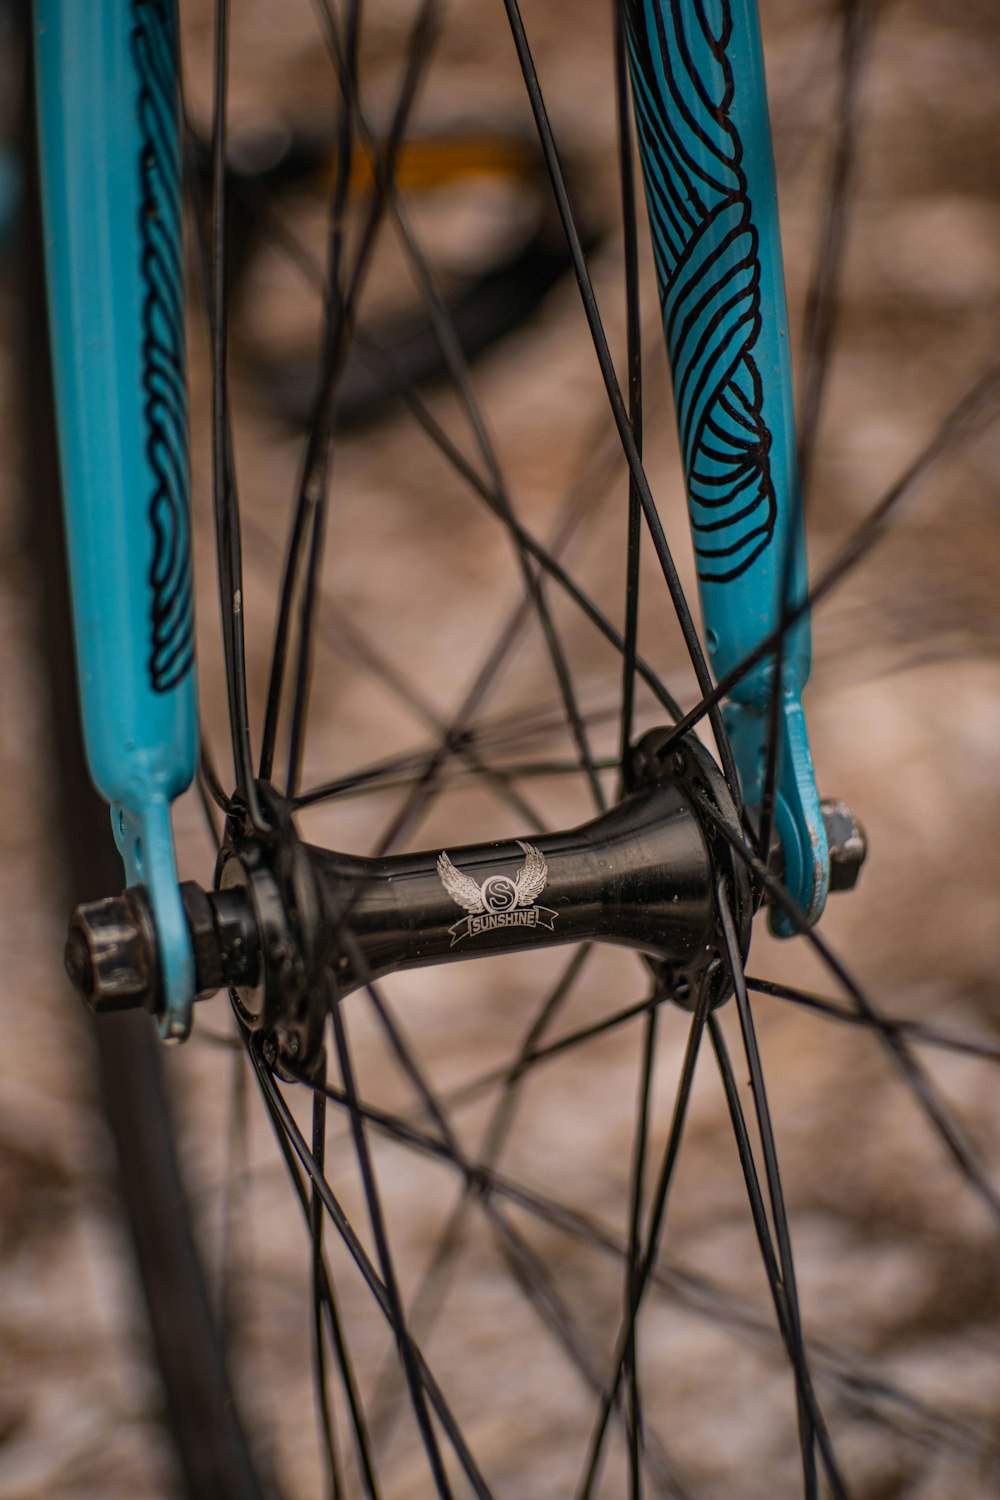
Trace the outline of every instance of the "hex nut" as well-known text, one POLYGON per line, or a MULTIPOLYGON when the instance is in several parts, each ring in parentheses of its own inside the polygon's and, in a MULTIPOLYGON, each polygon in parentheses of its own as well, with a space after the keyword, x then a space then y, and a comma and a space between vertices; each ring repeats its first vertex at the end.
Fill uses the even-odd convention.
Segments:
POLYGON ((159 995, 159 977, 148 923, 134 899, 127 894, 81 905, 73 912, 65 953, 67 972, 88 1006, 96 1014, 140 1007, 155 1010, 159 995))
POLYGON ((867 855, 867 839, 862 826, 844 801, 829 799, 820 803, 827 835, 830 857, 830 891, 837 892, 854 889, 858 882, 861 870, 867 855))

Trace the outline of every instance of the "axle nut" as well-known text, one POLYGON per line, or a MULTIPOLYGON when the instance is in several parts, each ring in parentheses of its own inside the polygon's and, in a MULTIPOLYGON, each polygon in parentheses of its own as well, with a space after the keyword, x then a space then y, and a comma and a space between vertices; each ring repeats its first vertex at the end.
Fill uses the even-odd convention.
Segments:
POLYGON ((65 951, 67 973, 91 1010, 98 1014, 143 1006, 153 1011, 158 1000, 159 978, 148 926, 136 904, 126 895, 80 905, 73 913, 65 951))

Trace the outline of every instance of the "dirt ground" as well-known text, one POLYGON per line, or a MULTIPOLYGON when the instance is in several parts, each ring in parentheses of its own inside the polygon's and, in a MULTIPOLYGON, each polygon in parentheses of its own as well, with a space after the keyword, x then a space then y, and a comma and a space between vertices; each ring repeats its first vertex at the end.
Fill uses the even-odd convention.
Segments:
MULTIPOLYGON (((0 1500, 165 1500, 179 1493, 95 1091, 86 1022, 61 973, 64 914, 50 902, 60 850, 41 838, 51 731, 27 643, 39 586, 26 547, 27 496, 12 440, 0 452, 0 917, 4 932, 0 1157, 0 1500)), ((991 1044, 1000 1041, 1000 764, 1000 425, 993 423, 927 477, 863 565, 817 612, 808 713, 821 787, 860 813, 872 851, 858 892, 833 899, 822 931, 887 1013, 991 1044)), ((988 1500, 1000 1490, 1000 1321, 996 1224, 954 1166, 883 1046, 868 1033, 762 996, 754 1000, 818 1391, 857 1500, 988 1500)), ((858 165, 836 350, 809 504, 810 566, 817 571, 913 460, 997 349, 1000 317, 999 17, 993 4, 881 3, 863 79, 858 165)), ((522 590, 510 540, 404 410, 395 409, 337 443, 304 785, 434 742, 427 722, 453 715, 522 590), (371 670, 373 654, 404 680, 408 701, 371 670)), ((709 1055, 700 1061, 660 1266, 640 1337, 650 1429, 691 1496, 759 1500, 800 1493, 792 1378, 779 1347, 722 1089, 709 1055)), ((224 1000, 200 1006, 196 1041, 168 1056, 191 1207, 212 1276, 238 1314, 239 1396, 284 1495, 322 1493, 310 1387, 308 1245, 267 1126, 249 1093, 241 1059, 216 1041, 231 1032, 224 1000)), ((578 583, 620 621, 627 490, 575 284, 564 276, 532 319, 476 361, 473 382, 517 512, 538 537, 551 536, 570 501, 583 510, 564 557, 578 583)), ((493 1220, 473 1208, 424 1344, 496 1494, 528 1500, 573 1492, 594 1411, 585 1380, 511 1278, 493 1220)), ((624 1239, 641 1036, 638 1020, 532 1070, 499 1169, 624 1239)), ((465 1150, 478 1153, 495 1098, 460 1087, 510 1059, 568 955, 552 951, 398 975, 385 991, 465 1150)), ((590 258, 615 357, 625 346, 607 7, 531 0, 524 12, 556 133, 599 237, 590 258)), ((838 7, 823 0, 763 0, 794 350, 816 252, 837 82, 838 7)), ((260 732, 280 569, 302 439, 266 409, 260 370, 234 360, 235 449, 246 540, 245 599, 253 731, 260 732)), ((237 132, 331 129, 336 95, 309 6, 234 5, 232 110, 237 132)), ((502 6, 452 0, 416 119, 423 131, 529 124, 502 6)), ((595 1370, 607 1370, 621 1306, 621 1265, 515 1205, 506 1220, 547 1265, 595 1370)), ((418 1288, 461 1187, 451 1167, 372 1139, 405 1294, 418 1288)), ((415 1429, 390 1419, 386 1334, 343 1250, 329 1248, 363 1389, 385 1437, 384 1494, 429 1494, 415 1429)), ((212 562, 204 333, 191 317, 200 697, 216 758, 225 764, 224 693, 212 562)), ((571 751, 558 724, 516 745, 501 730, 553 705, 552 670, 536 628, 521 632, 476 719, 498 759, 562 759, 571 751)), ((275 253, 255 258, 233 315, 235 340, 280 373, 295 367, 317 309, 275 253)), ((650 266, 646 259, 647 470, 687 587, 694 580, 650 266)), ((510 232, 510 200, 454 195, 410 206, 445 286, 510 232)), ((926 1046, 919 1062, 1000 1185, 1000 1103, 995 1060, 926 1046)), ((553 591, 552 609, 600 755, 614 753, 617 659, 579 612, 553 591)), ((414 850, 531 832, 503 799, 457 780, 407 835, 414 850)), ((561 1036, 644 996, 642 967, 635 957, 600 948, 585 963, 552 1031, 561 1036)), ((641 649, 685 706, 697 688, 650 548, 643 557, 641 649)), ((427 1125, 362 995, 347 1012, 363 1094, 374 1103, 427 1125)), ((303 821, 311 841, 359 853, 373 848, 401 801, 400 790, 324 804, 303 821)), ((364 19, 372 119, 387 117, 412 7, 388 0, 364 19)), ((652 1164, 663 1150, 687 1029, 680 1011, 663 1011, 653 1091, 652 1164)), ((782 944, 759 932, 749 971, 834 996, 835 982, 802 943, 782 944)), ((572 827, 592 810, 581 777, 520 782, 541 827, 572 827)), ((367 1242, 363 1197, 343 1118, 331 1120, 327 1175, 367 1242)), ((192 5, 184 31, 194 121, 204 121, 210 49, 208 6, 192 5)), ((415 302, 399 249, 384 249, 366 303, 376 322, 415 302)), ((183 873, 210 882, 213 852, 192 795, 175 816, 183 873)), ((425 399, 466 455, 477 455, 458 397, 438 386, 425 399)), ((601 1495, 624 1494, 624 1444, 614 1431, 601 1495)), ((12 322, 17 285, 0 284, 0 334, 12 322)), ((293 209, 306 236, 322 231, 307 201, 293 209)), ((0 367, 8 405, 18 376, 8 350, 0 367)), ((736 1057, 739 1033, 729 1006, 723 1024, 736 1057)), ((640 726, 659 722, 654 702, 642 698, 640 726)))

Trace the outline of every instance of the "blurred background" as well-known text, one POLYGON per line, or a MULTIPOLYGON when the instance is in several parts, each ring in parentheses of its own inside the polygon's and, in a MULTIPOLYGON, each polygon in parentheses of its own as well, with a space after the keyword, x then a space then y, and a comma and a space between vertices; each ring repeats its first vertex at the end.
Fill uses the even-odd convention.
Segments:
MULTIPOLYGON (((205 1320, 225 1327, 237 1398, 268 1482, 287 1496, 323 1493, 310 1383, 309 1241, 221 998, 199 1006, 195 1041, 171 1052, 151 1046, 142 1019, 103 1022, 99 1039, 61 971, 66 914, 73 900, 117 890, 115 864, 99 846, 104 818, 58 766, 73 729, 53 529, 42 516, 53 454, 43 415, 37 256, 15 210, 0 275, 0 633, 0 920, 4 936, 0 1118, 0 1499, 214 1495, 177 1457, 158 1359, 200 1323, 183 1299, 150 1330, 119 1175, 148 1203, 143 1265, 172 1283, 169 1229, 188 1219, 205 1269, 205 1320), (182 1169, 174 1198, 130 1111, 138 1095, 158 1121, 162 1081, 182 1169)), ((858 891, 833 900, 822 930, 890 1016, 927 1023, 995 1054, 922 1047, 920 1061, 994 1183, 1000 1180, 998 818, 1000 807, 1000 433, 987 406, 979 423, 916 488, 873 551, 816 613, 808 715, 822 793, 845 799, 866 824, 871 853, 858 891)), ((800 372, 808 296, 830 228, 825 209, 838 152, 845 13, 855 42, 847 76, 857 118, 834 341, 808 493, 810 567, 817 572, 933 439, 963 394, 997 354, 1000 305, 1000 15, 989 0, 946 9, 928 0, 762 0, 794 352, 800 372)), ((583 776, 516 774, 519 766, 573 758, 537 626, 517 615, 524 588, 509 537, 428 433, 428 421, 477 472, 485 463, 467 402, 443 375, 405 243, 388 227, 374 259, 342 388, 302 784, 308 788, 434 746, 510 621, 510 644, 468 721, 477 749, 510 774, 519 810, 464 776, 460 759, 407 841, 420 849, 572 826, 592 810, 583 776)), ((1000 1319, 996 1229, 875 1036, 763 995, 755 1002, 817 1384, 854 1497, 986 1500, 1000 1490, 1000 1319)), ((404 207, 467 351, 477 412, 517 513, 615 622, 622 622, 627 483, 576 288, 545 191, 504 8, 483 0, 447 4, 400 168, 404 207)), ((338 96, 321 29, 309 4, 232 5, 232 409, 243 528, 252 728, 260 734, 283 555, 312 395, 338 96)), ((751 1500, 800 1492, 792 1380, 776 1334, 722 1090, 709 1055, 700 1065, 641 1357, 663 1463, 650 1491, 751 1500)), ((424 1293, 425 1349, 498 1496, 571 1494, 594 1413, 587 1372, 607 1370, 621 1303, 621 1266, 520 1207, 508 1212, 581 1326, 575 1360, 521 1291, 485 1214, 465 1214, 444 1278, 424 1293)), ((641 1040, 637 1020, 531 1070, 497 1166, 623 1241, 641 1040)), ((478 1154, 498 1096, 475 1082, 509 1065, 568 955, 549 952, 399 975, 385 991, 465 1150, 478 1154)), ((608 5, 526 0, 524 14, 618 369, 624 361, 623 265, 608 5)), ((194 303, 189 326, 201 697, 209 741, 225 787, 231 784, 212 539, 206 322, 194 303)), ((329 1245, 344 1318, 384 1450, 386 1495, 429 1494, 416 1433, 398 1415, 388 1339, 346 1255, 329 1245)), ((461 1186, 452 1169, 383 1138, 373 1144, 406 1296, 423 1285, 461 1186)), ((642 246, 647 470, 687 588, 694 579, 651 266, 642 246)), ((597 756, 614 756, 619 671, 614 653, 570 601, 548 594, 597 756)), ((412 0, 386 0, 363 15, 362 102, 376 134, 387 129, 412 40, 412 0)), ((570 1034, 644 996, 641 965, 603 949, 583 961, 550 1035, 570 1034)), ((317 803, 301 820, 310 841, 359 853, 373 848, 408 791, 392 779, 371 794, 317 803)), ((640 649, 686 708, 699 694, 651 551, 643 557, 640 649)), ((364 1097, 427 1124, 361 995, 348 1012, 364 1097)), ((194 140, 210 133, 212 6, 181 5, 187 98, 194 140)), ((832 997, 836 986, 803 943, 777 944, 759 925, 749 970, 832 997)), ((686 1032, 684 1016, 664 1010, 653 1087, 651 1163, 665 1141, 686 1032)), ((193 792, 176 812, 182 874, 211 883, 215 847, 193 792)), ((326 1173, 360 1226, 365 1205, 343 1118, 331 1120, 326 1173)), ((24 90, 18 26, 7 18, 2 123, 15 170, 24 90)), ((625 1494, 622 1435, 613 1434, 601 1495, 625 1494)), ((355 245, 368 199, 360 162, 348 233, 355 245)), ((640 698, 639 728, 661 722, 652 697, 640 698)))

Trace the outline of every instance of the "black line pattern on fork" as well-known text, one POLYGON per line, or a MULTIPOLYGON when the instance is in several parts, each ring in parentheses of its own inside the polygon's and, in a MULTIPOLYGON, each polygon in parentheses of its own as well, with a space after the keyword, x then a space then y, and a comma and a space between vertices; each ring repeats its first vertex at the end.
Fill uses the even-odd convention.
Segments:
POLYGON ((180 684, 194 662, 194 623, 188 503, 187 407, 183 351, 183 267, 180 260, 180 161, 171 141, 175 130, 177 58, 172 8, 160 0, 132 0, 131 52, 140 80, 137 106, 142 142, 140 157, 140 207, 141 275, 144 288, 142 311, 142 381, 146 455, 155 480, 147 511, 153 535, 153 554, 149 569, 151 642, 148 666, 153 690, 164 694, 180 684))
POLYGON ((726 50, 733 30, 729 0, 721 0, 717 35, 703 5, 659 4, 647 7, 639 0, 626 0, 625 10, 637 127, 643 149, 647 200, 664 325, 669 351, 699 576, 702 581, 726 582, 740 577, 771 544, 778 512, 770 458, 772 438, 763 416, 763 384, 753 353, 762 326, 758 232, 752 222, 741 140, 730 115, 735 85, 726 50))

